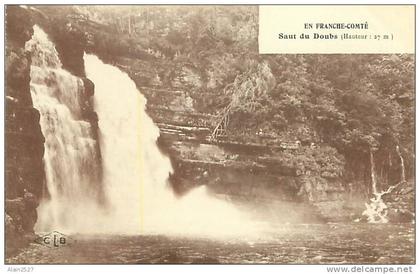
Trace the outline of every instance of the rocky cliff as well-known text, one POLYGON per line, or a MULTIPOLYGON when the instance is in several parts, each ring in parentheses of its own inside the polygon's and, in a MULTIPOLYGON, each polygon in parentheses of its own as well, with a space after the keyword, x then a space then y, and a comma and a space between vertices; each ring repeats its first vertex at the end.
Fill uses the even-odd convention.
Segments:
MULTIPOLYGON (((161 130, 160 145, 171 157, 175 171, 171 179, 174 188, 180 195, 195 186, 204 184, 217 194, 273 213, 269 217, 290 221, 351 221, 358 219, 372 196, 372 173, 369 152, 374 149, 375 174, 379 179, 380 189, 384 191, 401 181, 402 169, 411 179, 413 168, 410 152, 414 140, 391 133, 396 124, 409 128, 412 114, 401 109, 412 109, 413 95, 411 88, 413 79, 406 74, 399 79, 393 79, 392 85, 405 81, 406 88, 401 91, 394 87, 393 92, 407 92, 394 96, 391 102, 385 95, 384 104, 390 104, 390 112, 396 111, 400 114, 380 113, 369 113, 367 122, 357 115, 369 107, 358 101, 365 97, 368 104, 373 103, 373 96, 368 91, 352 96, 353 88, 342 77, 347 71, 337 74, 321 67, 329 64, 349 68, 356 66, 361 70, 369 68, 381 78, 387 70, 384 66, 390 67, 401 60, 385 56, 379 66, 373 57, 358 56, 353 59, 337 56, 314 59, 310 57, 257 57, 255 11, 252 7, 245 9, 204 8, 171 10, 165 7, 137 12, 125 11, 128 25, 124 25, 124 18, 115 26, 114 21, 101 16, 101 11, 78 10, 85 15, 77 25, 88 35, 88 49, 128 73, 148 100, 147 111, 161 130), (401 168, 401 159, 395 149, 398 142, 405 142, 406 165, 401 168), (209 25, 199 29, 185 25, 200 20, 209 25), (109 40, 108 31, 119 34, 120 39, 116 44, 109 40), (375 121, 375 116, 389 117, 394 124, 389 125, 384 121, 375 121), (178 16, 168 22, 158 19, 173 13, 178 16), (407 115, 404 121, 393 119, 399 115, 407 115), (238 49, 246 50, 246 53, 238 53, 238 49), (281 98, 277 104, 272 101, 281 98), (146 32, 151 37, 143 37, 146 32), (247 60, 242 63, 237 58, 247 60)), ((395 203, 390 205, 392 211, 414 211, 413 204, 409 209, 403 209, 395 203)), ((371 85, 383 84, 377 79, 364 79, 371 85)), ((411 63, 403 56, 404 67, 410 71, 411 63)), ((413 179, 404 182, 407 189, 413 189, 413 179)), ((396 68, 390 78, 398 77, 400 68, 396 68)), ((391 214, 391 221, 402 221, 395 214, 391 214)), ((405 200, 404 196, 396 190, 393 195, 405 200)), ((355 77, 353 72, 347 79, 355 77)))
POLYGON ((256 131, 252 142, 233 137, 221 137, 213 139, 214 122, 219 116, 198 111, 194 106, 190 92, 191 87, 205 81, 186 64, 182 64, 172 69, 172 73, 163 71, 161 75, 169 75, 157 81, 159 69, 168 69, 169 64, 165 64, 161 67, 159 60, 144 61, 114 56, 113 63, 128 73, 137 84, 139 89, 148 99, 147 109, 149 114, 161 130, 160 145, 171 157, 175 171, 171 179, 174 189, 181 195, 197 185, 206 185, 216 194, 246 205, 266 217, 287 222, 353 220, 365 205, 359 202, 367 200, 367 186, 363 184, 364 189, 348 189, 343 183, 342 174, 344 167, 336 150, 328 147, 312 144, 301 144, 297 140, 277 141, 256 131), (305 161, 305 155, 309 153, 315 153, 325 158, 319 163, 305 161), (355 204, 355 199, 361 199, 355 204))
POLYGON ((5 144, 6 164, 5 168, 6 212, 6 245, 10 248, 6 250, 13 252, 13 248, 22 246, 33 233, 33 229, 37 216, 36 209, 39 198, 43 192, 44 170, 42 160, 44 149, 44 142, 39 123, 40 113, 33 107, 30 92, 30 71, 31 59, 24 50, 25 44, 31 37, 33 31, 31 18, 27 10, 12 6, 7 9, 6 18, 6 75, 5 144))
MULTIPOLYGON (((34 226, 37 220, 37 207, 41 198, 48 198, 48 191, 45 185, 45 177, 43 160, 45 140, 41 130, 39 111, 33 107, 30 84, 31 54, 25 50, 25 43, 32 38, 34 24, 46 26, 50 23, 47 17, 39 10, 32 8, 16 6, 8 6, 6 12, 6 80, 5 143, 6 164, 5 169, 5 207, 6 214, 5 218, 6 228, 6 250, 8 255, 12 254, 19 248, 34 240, 34 226)), ((71 39, 69 43, 62 41, 56 44, 60 46, 57 50, 64 61, 63 66, 75 75, 81 77, 84 86, 81 103, 83 109, 82 118, 91 123, 94 129, 94 134, 97 135, 97 118, 94 111, 91 98, 94 92, 94 84, 84 76, 83 63, 84 45, 77 39, 71 39)), ((63 36, 55 36, 53 32, 49 32, 51 36, 57 39, 71 36, 71 30, 67 30, 63 36)), ((100 155, 98 146, 98 155, 100 155)))

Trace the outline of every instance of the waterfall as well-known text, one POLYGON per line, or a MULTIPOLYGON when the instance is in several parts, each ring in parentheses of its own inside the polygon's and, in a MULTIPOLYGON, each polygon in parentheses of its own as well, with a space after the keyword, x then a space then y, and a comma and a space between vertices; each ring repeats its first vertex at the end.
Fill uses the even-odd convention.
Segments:
POLYGON ((362 215, 366 216, 369 223, 387 223, 388 221, 387 216, 388 212, 387 207, 382 198, 383 194, 389 193, 388 190, 383 192, 378 192, 376 175, 374 157, 372 149, 370 149, 370 165, 371 175, 372 193, 374 197, 370 199, 370 203, 365 203, 366 208, 362 215))
POLYGON ((405 182, 406 180, 405 170, 404 159, 400 151, 399 145, 396 146, 396 151, 400 159, 401 175, 400 180, 401 182, 405 182))
POLYGON ((37 209, 38 217, 35 230, 39 232, 49 232, 55 230, 66 233, 156 234, 221 237, 228 236, 253 236, 258 230, 255 223, 250 220, 247 215, 228 202, 212 197, 204 186, 194 189, 182 198, 176 197, 167 182, 172 169, 169 158, 161 153, 156 143, 159 133, 159 129, 145 112, 146 100, 137 89, 134 82, 124 73, 115 67, 105 64, 94 55, 84 55, 86 74, 95 84, 94 106, 99 119, 98 142, 92 129, 90 123, 82 119, 84 86, 82 80, 63 69, 55 47, 41 27, 35 26, 32 39, 26 43, 25 48, 31 54, 30 89, 34 107, 39 110, 41 130, 45 138, 45 151, 43 160, 46 178, 46 191, 37 209), (98 153, 98 143, 102 154, 98 153))
POLYGON ((375 166, 374 157, 372 149, 370 149, 370 163, 371 175, 372 193, 375 195, 377 192, 377 181, 376 177, 375 166))
POLYGON ((168 157, 162 154, 156 143, 160 131, 146 112, 146 100, 128 75, 116 67, 103 63, 96 55, 85 54, 84 58, 87 77, 93 81, 95 85, 94 106, 99 118, 99 139, 102 157, 103 176, 106 198, 110 205, 109 212, 110 220, 105 228, 110 232, 144 234, 162 234, 208 236, 239 236, 255 234, 257 230, 255 223, 249 220, 248 216, 228 202, 212 197, 208 194, 205 186, 194 189, 181 198, 176 197, 168 183, 169 176, 172 171, 171 163, 168 157))
POLYGON ((365 203, 366 208, 362 215, 367 217, 368 222, 373 223, 388 223, 387 213, 388 214, 387 206, 382 199, 383 195, 391 193, 397 186, 406 181, 405 172, 404 160, 401 154, 398 144, 396 147, 396 151, 400 159, 401 167, 401 173, 400 182, 394 185, 389 186, 387 190, 381 192, 377 190, 377 183, 375 171, 375 166, 373 154, 372 150, 370 150, 370 158, 371 174, 372 188, 372 192, 374 196, 370 201, 372 203, 365 203))
POLYGON ((43 30, 35 25, 32 38, 26 43, 25 48, 31 55, 30 79, 30 89, 33 105, 40 113, 40 125, 45 141, 45 150, 43 160, 45 171, 47 192, 42 199, 38 208, 38 220, 35 226, 35 231, 47 231, 58 230, 64 232, 79 231, 96 215, 102 198, 102 192, 98 179, 99 166, 96 141, 94 140, 90 123, 81 120, 82 110, 79 102, 84 91, 83 81, 63 69, 54 45, 43 30))

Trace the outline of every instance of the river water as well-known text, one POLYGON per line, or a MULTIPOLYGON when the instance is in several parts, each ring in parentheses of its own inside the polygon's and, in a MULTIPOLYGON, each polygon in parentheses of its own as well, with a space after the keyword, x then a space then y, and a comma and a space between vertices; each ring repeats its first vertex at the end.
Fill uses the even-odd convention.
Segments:
POLYGON ((138 236, 84 235, 68 235, 68 245, 53 248, 47 247, 33 243, 16 256, 6 259, 10 263, 59 263, 74 264, 81 263, 124 264, 294 264, 403 264, 414 263, 414 224, 303 224, 301 225, 285 225, 266 232, 262 238, 250 240, 245 238, 237 239, 233 238, 220 240, 207 238, 170 237, 159 235, 138 236))

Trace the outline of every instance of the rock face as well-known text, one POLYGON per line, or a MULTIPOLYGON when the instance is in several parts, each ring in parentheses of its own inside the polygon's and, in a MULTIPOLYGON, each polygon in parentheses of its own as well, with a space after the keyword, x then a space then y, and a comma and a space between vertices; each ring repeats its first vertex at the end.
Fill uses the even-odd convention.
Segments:
MULTIPOLYGON (((259 209, 264 212, 271 211, 269 218, 287 221, 352 221, 359 218, 365 208, 365 204, 372 196, 370 166, 368 154, 362 160, 359 153, 354 159, 345 158, 330 146, 308 142, 280 142, 261 132, 256 132, 253 142, 227 138, 211 139, 214 122, 219 117, 201 112, 195 106, 196 100, 192 98, 193 90, 201 89, 205 80, 196 69, 191 69, 191 64, 173 64, 161 58, 139 60, 118 56, 113 56, 112 63, 128 73, 148 100, 147 105, 148 113, 161 129, 160 145, 171 157, 175 172, 171 179, 174 189, 181 195, 196 185, 206 185, 216 194, 251 206, 252 210, 259 209), (316 161, 306 155, 315 155, 316 161), (160 75, 159 82, 153 80, 160 75)), ((381 190, 399 180, 398 159, 394 159, 392 174, 387 183, 381 177, 381 190)), ((403 221, 393 216, 390 221, 403 221)), ((380 151, 376 161, 382 162, 380 151)), ((412 219, 405 217, 404 222, 412 219)), ((97 49, 99 56, 101 51, 97 49)))
POLYGON ((388 207, 388 218, 390 222, 400 223, 401 222, 412 222, 415 218, 415 180, 410 180, 400 183, 391 193, 384 195, 384 201, 388 207))
MULTIPOLYGON (((264 212, 268 210, 274 213, 269 218, 278 218, 287 221, 351 221, 360 216, 364 209, 364 204, 371 196, 371 188, 368 153, 362 160, 359 154, 354 160, 344 157, 342 153, 303 132, 304 138, 299 138, 294 130, 282 140, 261 128, 252 138, 241 138, 239 134, 215 139, 210 138, 218 117, 203 111, 203 105, 211 102, 203 102, 200 93, 210 86, 211 79, 196 64, 181 56, 169 57, 150 49, 143 51, 136 47, 132 48, 129 44, 109 41, 107 31, 119 32, 111 27, 100 23, 78 18, 70 21, 72 26, 81 28, 88 38, 86 43, 88 51, 95 53, 101 58, 127 72, 147 99, 147 111, 151 117, 161 130, 160 146, 171 158, 175 172, 171 179, 175 191, 181 195, 193 187, 206 184, 215 194, 250 205, 250 208, 261 208, 264 212)), ((301 121, 304 132, 306 121, 301 121)), ((120 32, 122 42, 126 37, 120 32)))
POLYGON ((6 196, 6 244, 8 252, 13 252, 15 248, 24 245, 33 233, 33 228, 36 221, 36 208, 38 204, 38 200, 43 191, 44 171, 42 159, 44 150, 44 140, 39 123, 39 112, 33 108, 30 92, 30 58, 24 51, 25 42, 31 38, 32 32, 32 23, 27 10, 14 6, 8 6, 6 13, 6 105, 5 136, 6 155, 7 159, 5 168, 6 176, 5 182, 6 196))
POLYGON ((148 100, 147 111, 162 132, 158 143, 171 158, 175 172, 170 179, 175 191, 181 195, 196 186, 205 185, 217 195, 239 203, 261 216, 286 222, 331 221, 350 221, 357 213, 363 211, 363 203, 353 203, 355 197, 362 196, 364 189, 354 188, 353 192, 346 186, 342 174, 345 166, 340 165, 339 155, 334 149, 295 142, 273 142, 270 146, 266 140, 271 137, 256 133, 255 143, 223 138, 216 140, 211 138, 215 116, 195 110, 190 90, 201 88, 203 80, 198 72, 191 68, 191 64, 179 67, 172 67, 163 60, 137 60, 114 55, 112 63, 128 73, 148 100), (325 162, 320 164, 304 160, 307 153, 325 155, 325 162), (162 75, 159 82, 154 81, 157 75, 162 75))
MULTIPOLYGON (((25 51, 25 43, 32 38, 34 23, 48 28, 50 37, 57 42, 57 49, 63 62, 63 67, 81 78, 84 84, 84 93, 81 98, 82 118, 92 124, 94 137, 97 136, 98 119, 93 109, 92 97, 94 93, 94 84, 84 76, 83 54, 85 46, 84 40, 78 39, 84 35, 67 25, 56 25, 47 18, 40 10, 15 6, 7 6, 6 15, 6 93, 5 145, 6 161, 5 173, 6 207, 6 252, 8 256, 34 239, 34 226, 37 220, 37 207, 41 198, 48 194, 45 184, 45 178, 43 161, 44 149, 44 139, 40 125, 40 114, 33 106, 30 90, 30 76, 31 58, 29 53, 25 51)), ((100 156, 99 145, 96 152, 100 156)), ((99 169, 98 174, 102 174, 99 169)))

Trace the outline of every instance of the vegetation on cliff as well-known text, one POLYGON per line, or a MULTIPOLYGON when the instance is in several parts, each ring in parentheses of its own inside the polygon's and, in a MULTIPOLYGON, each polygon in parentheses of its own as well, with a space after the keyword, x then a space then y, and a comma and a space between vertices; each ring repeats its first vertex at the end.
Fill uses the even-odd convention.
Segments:
MULTIPOLYGON (((395 151, 398 144, 401 148, 402 154, 406 161, 406 170, 409 177, 413 175, 414 145, 414 56, 397 54, 389 55, 258 55, 258 7, 228 7, 224 6, 202 7, 162 6, 158 7, 89 7, 77 8, 72 12, 97 25, 94 32, 85 22, 78 26, 90 36, 92 50, 112 60, 113 56, 123 56, 151 60, 150 64, 155 64, 156 75, 164 86, 177 86, 171 80, 177 76, 189 86, 188 96, 192 98, 195 111, 203 113, 218 114, 223 112, 230 104, 226 138, 246 142, 269 144, 298 141, 301 145, 325 146, 335 148, 331 153, 342 160, 338 154, 344 155, 348 165, 355 161, 361 161, 368 165, 370 149, 374 151, 378 162, 377 169, 395 169, 391 176, 392 183, 399 179, 397 170, 399 159, 395 151)), ((308 150, 306 156, 309 160, 322 161, 322 157, 312 155, 308 150)), ((212 121, 214 127, 219 121, 212 121)))

